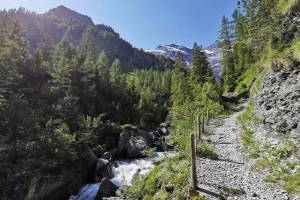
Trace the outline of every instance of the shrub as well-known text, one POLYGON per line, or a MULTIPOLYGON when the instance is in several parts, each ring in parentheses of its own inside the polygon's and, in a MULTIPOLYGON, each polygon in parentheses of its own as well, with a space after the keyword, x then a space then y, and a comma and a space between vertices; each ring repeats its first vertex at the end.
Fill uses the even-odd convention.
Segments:
POLYGON ((217 159, 218 157, 218 156, 208 144, 200 142, 200 143, 197 144, 197 148, 196 152, 198 156, 206 158, 217 159))

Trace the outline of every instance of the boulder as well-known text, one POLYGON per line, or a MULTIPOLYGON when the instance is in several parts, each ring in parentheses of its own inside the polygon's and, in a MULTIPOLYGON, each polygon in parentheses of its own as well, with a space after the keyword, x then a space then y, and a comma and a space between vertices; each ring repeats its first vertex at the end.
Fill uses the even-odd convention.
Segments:
POLYGON ((115 159, 117 156, 118 152, 118 148, 115 148, 111 150, 108 152, 112 155, 112 159, 115 159))
POLYGON ((175 188, 173 184, 169 184, 165 186, 165 190, 170 193, 174 191, 175 188))
POLYGON ((162 127, 169 128, 170 126, 170 122, 163 122, 165 123, 161 123, 159 127, 164 128, 162 127))
POLYGON ((263 84, 261 88, 255 97, 256 102, 255 112, 262 120, 265 124, 275 131, 280 132, 288 132, 296 129, 300 120, 300 70, 299 66, 293 68, 291 65, 290 68, 282 69, 278 71, 274 72, 269 72, 266 76, 263 84))
POLYGON ((166 146, 164 138, 162 137, 163 138, 158 138, 160 139, 156 141, 153 145, 156 149, 158 151, 164 151, 166 148, 166 146))
POLYGON ((143 152, 146 148, 149 148, 154 140, 153 134, 140 130, 123 130, 121 134, 120 133, 120 138, 118 148, 119 155, 122 157, 132 158, 143 157, 145 156, 143 152))
POLYGON ((96 196, 96 200, 102 200, 104 196, 105 197, 108 197, 115 196, 115 194, 118 189, 119 188, 108 179, 107 178, 103 178, 101 181, 100 187, 98 191, 96 196))
POLYGON ((106 160, 111 160, 113 156, 112 155, 110 152, 105 152, 104 154, 103 152, 102 158, 106 160))
POLYGON ((108 160, 101 158, 99 158, 97 162, 96 171, 95 170, 96 176, 100 181, 103 178, 111 178, 113 177, 112 166, 111 162, 108 160))
POLYGON ((157 131, 153 131, 152 133, 154 137, 154 139, 160 138, 161 136, 161 134, 157 131))

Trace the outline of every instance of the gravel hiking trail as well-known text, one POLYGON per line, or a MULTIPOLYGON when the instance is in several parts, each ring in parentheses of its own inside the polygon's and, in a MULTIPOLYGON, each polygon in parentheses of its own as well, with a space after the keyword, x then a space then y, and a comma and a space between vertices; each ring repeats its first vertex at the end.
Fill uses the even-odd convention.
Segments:
POLYGON ((221 119, 222 118, 217 119, 218 123, 215 125, 208 126, 209 133, 203 135, 202 140, 213 148, 214 152, 218 155, 218 159, 210 159, 197 157, 196 161, 197 169, 198 188, 201 194, 211 199, 223 199, 246 200, 260 199, 271 200, 299 200, 299 198, 290 196, 286 191, 280 188, 277 185, 269 183, 265 181, 263 175, 260 174, 251 170, 251 164, 247 161, 249 161, 244 152, 240 150, 243 145, 241 140, 242 128, 237 119, 237 118, 244 110, 236 112, 227 118, 221 119))

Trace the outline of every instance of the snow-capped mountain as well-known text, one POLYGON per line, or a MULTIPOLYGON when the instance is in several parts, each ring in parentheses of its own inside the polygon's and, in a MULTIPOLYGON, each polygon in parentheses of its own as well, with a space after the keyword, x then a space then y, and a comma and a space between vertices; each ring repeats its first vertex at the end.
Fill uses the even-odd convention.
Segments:
MULTIPOLYGON (((174 59, 175 59, 177 53, 180 52, 184 55, 184 58, 187 64, 187 66, 190 66, 192 61, 192 49, 184 46, 182 45, 175 44, 172 44, 168 45, 159 45, 156 49, 152 50, 150 49, 146 49, 145 51, 150 53, 162 55, 169 58, 174 59)), ((221 54, 219 46, 221 42, 217 40, 216 42, 203 49, 203 50, 208 58, 208 60, 210 63, 213 70, 214 75, 217 80, 219 80, 221 76, 221 66, 220 62, 221 58, 221 54)))

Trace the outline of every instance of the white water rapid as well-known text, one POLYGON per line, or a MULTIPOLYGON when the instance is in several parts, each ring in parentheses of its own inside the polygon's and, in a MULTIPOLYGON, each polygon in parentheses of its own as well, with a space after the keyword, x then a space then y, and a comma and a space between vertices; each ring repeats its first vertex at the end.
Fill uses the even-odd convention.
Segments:
MULTIPOLYGON (((174 156, 176 154, 173 152, 156 152, 153 158, 128 159, 121 160, 117 160, 115 161, 116 165, 113 169, 114 178, 111 179, 112 182, 119 187, 121 187, 127 185, 131 185, 132 181, 135 176, 144 175, 150 172, 154 167, 154 163, 157 162, 161 161, 166 158, 174 156)), ((72 196, 68 199, 71 200, 94 200, 100 187, 100 183, 96 183, 92 184, 87 184, 82 187, 79 192, 76 196, 72 196)))

